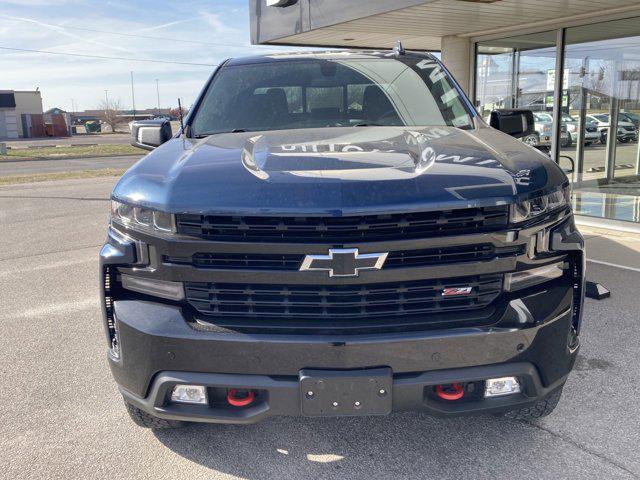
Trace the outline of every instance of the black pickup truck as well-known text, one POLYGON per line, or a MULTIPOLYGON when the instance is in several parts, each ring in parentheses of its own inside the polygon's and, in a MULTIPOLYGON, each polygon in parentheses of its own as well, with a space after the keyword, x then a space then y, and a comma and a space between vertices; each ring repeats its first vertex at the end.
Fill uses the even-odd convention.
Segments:
POLYGON ((275 415, 335 416, 388 414, 393 411, 416 410, 442 416, 487 412, 515 418, 533 418, 549 414, 555 408, 578 351, 584 288, 583 240, 574 224, 566 175, 547 156, 519 141, 534 128, 531 111, 494 112, 488 127, 441 63, 431 55, 396 50, 376 52, 341 51, 281 54, 227 60, 215 70, 175 137, 165 120, 132 123, 132 143, 152 151, 123 175, 113 190, 108 238, 99 256, 109 364, 132 419, 141 426, 156 428, 177 427, 187 422, 250 423, 275 415))

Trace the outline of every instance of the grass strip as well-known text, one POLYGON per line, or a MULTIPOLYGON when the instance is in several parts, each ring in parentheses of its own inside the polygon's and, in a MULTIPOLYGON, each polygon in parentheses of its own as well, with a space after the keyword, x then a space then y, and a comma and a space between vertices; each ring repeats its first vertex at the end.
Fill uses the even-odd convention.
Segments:
POLYGON ((7 151, 7 155, 0 155, 0 161, 5 160, 28 159, 32 158, 41 159, 62 159, 72 157, 92 157, 122 155, 144 155, 143 151, 131 145, 115 144, 105 144, 103 145, 79 146, 51 147, 15 149, 11 149, 7 151))
POLYGON ((37 174, 8 176, 0 177, 0 185, 4 185, 19 184, 39 182, 72 179, 83 179, 103 177, 119 177, 128 169, 114 169, 108 168, 106 169, 86 170, 82 171, 64 172, 41 173, 37 174))

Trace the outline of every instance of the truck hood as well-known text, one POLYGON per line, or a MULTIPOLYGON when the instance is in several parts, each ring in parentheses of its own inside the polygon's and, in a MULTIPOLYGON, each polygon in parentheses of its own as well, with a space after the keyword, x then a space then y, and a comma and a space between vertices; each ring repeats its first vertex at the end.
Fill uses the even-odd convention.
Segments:
POLYGON ((143 158, 120 179, 113 192, 113 198, 175 213, 209 213, 264 214, 293 213, 341 215, 353 213, 434 210, 505 204, 550 191, 566 181, 565 175, 547 156, 511 137, 484 126, 470 131, 449 127, 412 128, 408 127, 356 127, 305 129, 219 134, 201 140, 181 138, 173 139, 143 158))

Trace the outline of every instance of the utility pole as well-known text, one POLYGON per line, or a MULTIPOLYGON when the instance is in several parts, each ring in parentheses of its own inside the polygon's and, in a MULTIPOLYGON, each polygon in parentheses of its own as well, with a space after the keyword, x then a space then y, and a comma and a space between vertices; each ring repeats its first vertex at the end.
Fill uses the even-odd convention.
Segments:
POLYGON ((155 82, 156 82, 157 98, 157 111, 158 117, 160 114, 160 104, 159 85, 159 81, 156 77, 155 82))
POLYGON ((131 84, 132 98, 133 114, 133 118, 135 121, 136 111, 135 103, 134 84, 133 71, 131 71, 131 84))
POLYGON ((70 132, 73 133, 72 128, 73 125, 75 125, 75 120, 74 118, 76 110, 74 100, 75 99, 71 98, 71 112, 69 113, 69 117, 71 124, 69 127, 70 132))
POLYGON ((108 90, 105 89, 104 91, 105 93, 105 100, 108 108, 109 99, 108 101, 108 90))

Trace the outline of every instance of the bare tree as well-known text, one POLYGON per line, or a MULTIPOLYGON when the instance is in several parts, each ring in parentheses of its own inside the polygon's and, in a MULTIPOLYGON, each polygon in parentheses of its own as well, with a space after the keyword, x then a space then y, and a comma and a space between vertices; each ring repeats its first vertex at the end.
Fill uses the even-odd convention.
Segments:
MULTIPOLYGON (((177 118, 181 117, 180 116, 180 112, 178 107, 176 107, 170 109, 170 116, 177 118)), ((182 113, 183 117, 187 115, 189 111, 189 109, 183 106, 182 109, 182 113)))
POLYGON ((117 127, 122 121, 121 117, 122 111, 122 104, 120 100, 110 100, 105 99, 100 102, 98 109, 102 111, 101 120, 108 125, 115 134, 117 127))

